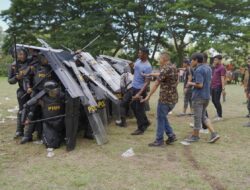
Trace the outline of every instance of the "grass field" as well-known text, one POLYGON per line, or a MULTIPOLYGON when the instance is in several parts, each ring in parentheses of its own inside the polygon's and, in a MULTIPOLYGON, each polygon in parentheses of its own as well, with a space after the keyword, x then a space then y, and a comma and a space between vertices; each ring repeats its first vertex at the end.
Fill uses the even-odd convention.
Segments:
MULTIPOLYGON (((162 148, 151 148, 146 145, 154 140, 156 115, 155 113, 158 93, 150 100, 151 110, 148 114, 152 124, 146 133, 142 136, 133 137, 129 134, 136 128, 134 119, 128 121, 129 127, 124 129, 118 128, 111 124, 108 128, 109 143, 103 146, 99 146, 93 141, 78 138, 76 150, 69 152, 65 152, 65 145, 55 151, 55 156, 51 158, 46 158, 46 151, 44 145, 37 145, 30 143, 23 145, 19 145, 17 141, 13 140, 13 135, 15 131, 15 120, 6 119, 4 124, 0 123, 0 190, 21 190, 25 189, 44 190, 48 189, 71 190, 77 189, 92 190, 185 190, 205 190, 214 189, 245 190, 250 189, 250 128, 245 128, 241 125, 248 121, 244 116, 247 114, 246 105, 241 104, 245 100, 242 87, 234 85, 227 86, 227 102, 223 103, 224 116, 225 120, 214 124, 221 137, 220 141, 215 144, 209 144, 205 142, 211 137, 207 134, 201 134, 201 138, 200 142, 188 146, 184 146, 179 142, 191 133, 191 129, 188 124, 193 120, 189 117, 176 117, 176 114, 182 111, 183 101, 181 88, 183 84, 180 84, 179 89, 180 98, 178 104, 169 118, 176 133, 179 140, 173 145, 162 148), (122 158, 120 155, 130 147, 134 148, 135 156, 128 158, 122 158)), ((7 116, 14 115, 6 110, 16 106, 16 96, 15 92, 16 86, 7 85, 6 78, 0 78, 0 121, 7 116)), ((215 111, 211 103, 209 106, 209 115, 214 117, 215 111)))

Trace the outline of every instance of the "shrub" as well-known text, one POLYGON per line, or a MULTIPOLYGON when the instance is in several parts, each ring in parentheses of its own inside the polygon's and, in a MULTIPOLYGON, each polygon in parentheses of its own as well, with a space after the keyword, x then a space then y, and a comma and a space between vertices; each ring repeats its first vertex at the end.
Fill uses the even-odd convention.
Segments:
POLYGON ((8 55, 0 55, 0 76, 4 77, 3 76, 7 77, 5 76, 7 76, 9 66, 13 61, 12 57, 8 55))

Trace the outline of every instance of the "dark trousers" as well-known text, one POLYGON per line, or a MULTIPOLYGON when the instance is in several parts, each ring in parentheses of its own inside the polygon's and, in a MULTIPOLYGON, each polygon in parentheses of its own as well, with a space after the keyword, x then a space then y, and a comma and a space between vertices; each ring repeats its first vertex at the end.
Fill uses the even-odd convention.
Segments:
MULTIPOLYGON (((38 135, 38 139, 41 139, 42 135, 42 123, 32 123, 34 124, 29 124, 26 128, 24 135, 25 137, 32 138, 32 135, 36 130, 38 135)), ((41 119, 42 114, 41 109, 41 107, 39 106, 34 106, 36 107, 32 107, 30 111, 34 113, 33 117, 29 119, 31 119, 31 121, 32 121, 36 120, 41 119)))
POLYGON ((250 100, 248 98, 247 105, 248 112, 250 115, 250 100))
MULTIPOLYGON (((145 108, 145 103, 141 103, 140 100, 134 100, 133 102, 132 100, 131 107, 132 109, 136 118, 137 122, 137 126, 139 130, 144 131, 146 130, 149 124, 148 117, 147 119, 145 108)), ((134 96, 141 90, 139 89, 132 88, 133 96, 134 96)), ((144 98, 146 97, 146 92, 144 92, 140 95, 144 98)))
POLYGON ((222 117, 222 107, 220 101, 222 91, 222 87, 218 87, 211 90, 212 101, 216 109, 218 117, 222 117))
POLYGON ((17 90, 17 97, 19 108, 19 110, 17 114, 17 127, 16 132, 20 132, 23 133, 24 131, 24 125, 22 123, 21 119, 21 115, 23 108, 24 104, 29 100, 30 96, 28 95, 24 96, 26 92, 23 90, 25 89, 19 88, 17 90))
POLYGON ((184 109, 186 110, 188 107, 188 103, 190 107, 192 110, 192 89, 187 89, 187 91, 184 95, 184 109))
POLYGON ((127 90, 124 94, 122 99, 120 103, 120 109, 121 117, 126 118, 129 108, 130 104, 132 100, 133 93, 133 89, 131 88, 127 90))
POLYGON ((65 135, 64 133, 65 133, 63 118, 58 120, 47 122, 43 122, 43 140, 47 148, 59 148, 61 143, 62 143, 63 139, 65 135))
MULTIPOLYGON (((202 123, 202 127, 203 129, 207 129, 207 127, 203 121, 202 123)), ((207 109, 205 114, 208 119, 208 114, 207 109)))

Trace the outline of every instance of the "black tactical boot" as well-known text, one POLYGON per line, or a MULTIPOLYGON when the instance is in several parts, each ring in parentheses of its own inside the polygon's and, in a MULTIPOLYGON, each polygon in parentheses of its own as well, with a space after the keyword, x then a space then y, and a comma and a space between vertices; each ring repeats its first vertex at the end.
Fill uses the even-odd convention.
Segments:
POLYGON ((32 140, 32 138, 28 137, 24 137, 26 136, 22 137, 20 144, 24 144, 28 142, 31 142, 32 140))
POLYGON ((116 125, 120 127, 127 127, 126 118, 125 117, 121 117, 121 122, 116 122, 116 125))
POLYGON ((22 125, 21 120, 21 115, 20 111, 17 115, 17 127, 16 132, 14 138, 15 139, 23 136, 24 134, 24 125, 22 125))
POLYGON ((16 139, 20 137, 23 137, 23 132, 17 131, 15 134, 14 139, 16 139))

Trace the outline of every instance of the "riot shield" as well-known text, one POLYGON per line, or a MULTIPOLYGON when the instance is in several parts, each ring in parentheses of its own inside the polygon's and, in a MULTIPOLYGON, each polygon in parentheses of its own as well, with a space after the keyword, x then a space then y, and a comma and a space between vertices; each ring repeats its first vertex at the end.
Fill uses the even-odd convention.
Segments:
POLYGON ((127 67, 129 67, 129 65, 131 62, 131 61, 123 59, 117 57, 113 57, 105 55, 100 55, 97 57, 99 57, 103 59, 109 63, 119 74, 122 74, 124 72, 124 68, 127 67))
POLYGON ((85 76, 87 77, 96 85, 104 92, 105 96, 113 102, 117 104, 119 103, 118 101, 120 100, 106 87, 100 82, 97 80, 95 76, 90 74, 86 69, 82 67, 78 67, 79 71, 85 76))
POLYGON ((104 60, 100 60, 97 62, 89 53, 85 52, 81 52, 80 54, 83 62, 90 65, 103 79, 109 86, 112 90, 114 92, 116 92, 120 90, 120 75, 104 60))
POLYGON ((107 143, 108 141, 106 131, 102 123, 101 119, 98 113, 96 112, 92 113, 91 112, 88 116, 89 121, 91 126, 92 126, 93 134, 96 140, 98 145, 102 145, 107 143), (101 123, 102 125, 100 125, 101 123))
POLYGON ((87 107, 86 111, 90 114, 88 114, 88 119, 98 145, 101 145, 106 143, 107 141, 107 136, 104 125, 98 113, 98 106, 92 94, 82 76, 78 69, 73 61, 64 61, 69 65, 70 65, 73 71, 76 76, 84 94, 84 96, 80 98, 83 105, 83 106, 87 107))
POLYGON ((67 151, 70 151, 74 149, 76 144, 76 138, 77 134, 79 117, 80 99, 78 98, 71 98, 70 95, 67 95, 66 98, 66 105, 65 112, 66 114, 65 119, 66 137, 66 143, 67 151))
POLYGON ((109 126, 108 125, 108 121, 106 108, 106 104, 105 100, 106 98, 104 92, 97 86, 93 83, 90 83, 89 85, 93 92, 94 92, 97 103, 98 112, 105 127, 109 126))

